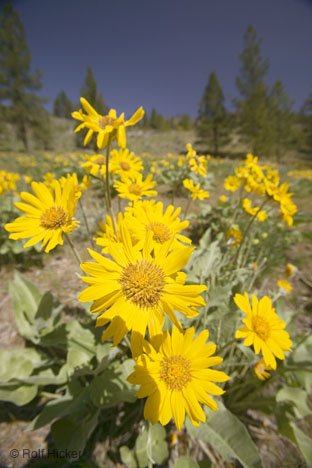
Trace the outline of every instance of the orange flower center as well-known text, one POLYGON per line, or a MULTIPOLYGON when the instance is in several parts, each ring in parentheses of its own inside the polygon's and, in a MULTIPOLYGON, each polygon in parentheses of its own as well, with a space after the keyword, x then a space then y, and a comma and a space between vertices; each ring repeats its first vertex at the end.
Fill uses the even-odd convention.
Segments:
POLYGON ((253 328, 256 334, 264 341, 266 341, 268 338, 270 334, 270 329, 269 325, 267 321, 260 317, 256 316, 257 317, 254 317, 252 324, 253 324, 253 328))
POLYGON ((60 228, 66 224, 67 220, 67 215, 63 208, 61 207, 56 206, 48 209, 43 213, 40 219, 40 223, 43 228, 47 229, 51 229, 51 230, 60 228))
POLYGON ((114 124, 116 120, 116 119, 113 118, 108 116, 100 116, 100 118, 98 120, 98 125, 103 129, 107 126, 115 125, 114 124))
POLYGON ((159 302, 165 283, 165 275, 161 267, 145 260, 141 260, 133 264, 129 264, 124 270, 121 276, 120 281, 123 295, 129 300, 141 308, 147 308, 156 306, 159 302))
POLYGON ((125 161, 121 161, 123 162, 120 162, 120 166, 122 170, 127 171, 131 168, 130 164, 125 161))
POLYGON ((101 156, 97 157, 94 161, 94 163, 99 165, 102 166, 100 165, 104 165, 106 164, 106 160, 104 156, 101 156))
POLYGON ((160 370, 160 377, 165 383, 170 390, 182 390, 185 386, 191 379, 191 361, 185 357, 180 355, 166 357, 162 360, 160 370))
POLYGON ((169 240, 172 236, 172 234, 165 224, 157 222, 155 222, 146 226, 146 229, 149 230, 153 231, 154 235, 153 234, 153 238, 156 242, 161 244, 169 240))
POLYGON ((134 194, 138 196, 140 196, 142 192, 142 188, 139 184, 133 183, 129 186, 129 192, 134 194))

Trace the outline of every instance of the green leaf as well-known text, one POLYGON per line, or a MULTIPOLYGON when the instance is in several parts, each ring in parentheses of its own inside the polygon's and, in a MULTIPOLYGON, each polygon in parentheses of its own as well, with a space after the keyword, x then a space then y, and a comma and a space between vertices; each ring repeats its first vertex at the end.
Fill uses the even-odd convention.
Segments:
POLYGON ((54 374, 52 369, 46 369, 42 371, 35 375, 31 375, 30 377, 21 379, 24 383, 30 384, 43 385, 61 385, 67 382, 68 379, 67 374, 67 370, 68 370, 65 364, 60 370, 58 374, 54 374))
POLYGON ((190 457, 186 456, 181 456, 183 457, 179 457, 175 462, 173 466, 173 468, 200 468, 200 466, 195 460, 190 457))
POLYGON ((13 281, 9 285, 9 292, 13 301, 16 323, 19 333, 25 338, 35 343, 38 343, 37 333, 33 325, 36 312, 40 301, 41 295, 39 291, 31 282, 20 275, 17 272, 13 281))
POLYGON ((0 400, 7 401, 15 404, 18 406, 22 406, 28 403, 34 399, 38 391, 38 387, 34 385, 26 385, 16 384, 14 385, 0 386, 0 400))
POLYGON ((236 458, 244 467, 249 468, 254 467, 254 468, 263 466, 256 446, 252 440, 246 428, 242 422, 228 410, 224 409, 220 409, 217 413, 213 413, 208 419, 206 424, 201 424, 198 428, 194 428, 188 419, 186 425, 188 431, 193 438, 198 438, 211 445, 222 457, 226 462, 236 458))
POLYGON ((9 350, 7 349, 0 350, 0 383, 7 382, 13 379, 15 380, 24 378, 30 376, 34 368, 40 364, 42 360, 41 356, 35 349, 27 348, 14 348, 9 350))
POLYGON ((68 413, 72 404, 72 398, 64 397, 59 399, 50 401, 45 405, 43 409, 33 421, 28 425, 27 430, 32 431, 40 428, 48 424, 64 415, 68 413))
POLYGON ((307 404, 307 392, 301 388, 297 388, 291 387, 285 385, 276 393, 276 401, 279 402, 288 401, 293 404, 295 413, 298 418, 303 417, 311 414, 311 411, 307 404))
POLYGON ((294 432, 296 438, 297 444, 306 461, 308 467, 312 467, 312 439, 309 437, 300 429, 292 422, 291 425, 294 432))
POLYGON ((121 448, 120 446, 120 456, 122 461, 125 465, 126 467, 131 468, 137 468, 138 465, 137 464, 133 451, 131 450, 126 446, 122 446, 121 448))
POLYGON ((148 430, 144 430, 138 437, 135 444, 135 454, 140 468, 145 468, 150 460, 152 463, 161 464, 168 458, 169 454, 167 442, 165 441, 166 433, 165 429, 159 424, 154 425, 149 425, 148 430))
MULTIPOLYGON (((96 427, 98 422, 99 410, 97 409, 92 409, 88 415, 82 419, 79 414, 77 417, 71 416, 65 417, 54 422, 52 425, 51 431, 54 442, 58 450, 66 450, 69 452, 83 452, 84 449, 89 438, 96 427)), ((78 457, 72 457, 76 459, 78 457)))
POLYGON ((131 402, 135 402, 134 389, 126 380, 126 376, 130 374, 124 375, 125 371, 123 365, 114 368, 113 367, 105 369, 101 374, 96 375, 90 384, 89 388, 91 400, 95 406, 105 408, 116 405, 117 403, 126 401, 131 402))

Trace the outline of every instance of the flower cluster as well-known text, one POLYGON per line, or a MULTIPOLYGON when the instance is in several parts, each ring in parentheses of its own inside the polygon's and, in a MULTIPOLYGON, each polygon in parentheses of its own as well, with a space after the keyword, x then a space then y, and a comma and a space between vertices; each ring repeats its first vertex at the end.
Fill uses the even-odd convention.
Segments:
POLYGON ((246 157, 244 164, 235 168, 235 174, 226 178, 224 182, 224 189, 234 192, 240 189, 262 199, 261 207, 252 207, 252 201, 247 198, 242 199, 243 208, 247 213, 261 221, 267 220, 267 212, 261 208, 267 202, 272 202, 278 204, 281 216, 283 220, 288 226, 292 226, 293 222, 293 216, 297 213, 297 208, 292 199, 293 194, 289 192, 289 187, 287 183, 280 183, 280 176, 278 170, 274 169, 270 166, 260 164, 257 157, 249 153, 246 157))
POLYGON ((4 170, 0 171, 0 195, 10 191, 15 191, 17 186, 16 185, 17 182, 20 178, 19 174, 14 173, 7 171, 4 170))

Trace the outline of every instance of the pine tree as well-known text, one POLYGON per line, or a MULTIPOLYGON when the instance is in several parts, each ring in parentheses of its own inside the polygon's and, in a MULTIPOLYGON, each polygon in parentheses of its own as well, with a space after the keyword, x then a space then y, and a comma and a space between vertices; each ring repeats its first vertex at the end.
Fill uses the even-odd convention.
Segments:
POLYGON ((218 154, 221 145, 227 143, 227 136, 226 138, 228 127, 227 114, 224 105, 224 97, 222 89, 218 79, 216 73, 212 72, 209 77, 209 79, 204 91, 199 107, 199 112, 197 126, 198 134, 202 140, 212 145, 212 150, 214 154, 218 154))
POLYGON ((31 73, 30 67, 31 59, 31 55, 28 49, 24 28, 19 16, 10 3, 4 6, 0 19, 0 101, 4 117, 7 122, 12 123, 16 130, 17 138, 23 142, 25 149, 28 149, 29 143, 29 129, 42 129, 47 143, 49 132, 49 122, 48 115, 41 105, 44 100, 36 95, 33 91, 38 91, 41 87, 41 79, 39 71, 31 73))
POLYGON ((59 117, 70 119, 71 117, 71 113, 74 109, 73 103, 71 101, 67 96, 65 92, 63 90, 59 92, 54 101, 53 110, 53 114, 54 116, 59 117))
POLYGON ((283 83, 279 80, 274 83, 270 93, 270 105, 272 125, 272 138, 274 142, 274 152, 279 161, 284 152, 288 151, 293 143, 294 133, 294 117, 291 110, 292 102, 286 94, 284 90, 283 83))
POLYGON ((238 112, 240 131, 244 139, 248 144, 253 152, 260 153, 269 153, 272 149, 273 139, 269 97, 266 82, 266 77, 269 66, 268 60, 262 58, 260 48, 261 42, 257 37, 256 33, 253 27, 249 25, 244 36, 244 49, 240 55, 241 67, 239 75, 236 81, 237 87, 242 98, 235 101, 238 112))
POLYGON ((312 93, 305 101, 300 111, 300 121, 303 135, 303 139, 305 144, 305 151, 306 149, 312 158, 312 93))
POLYGON ((102 95, 98 92, 97 85, 92 69, 89 65, 87 69, 84 83, 81 89, 81 95, 94 107, 99 114, 105 114, 108 112, 108 108, 105 104, 102 95))

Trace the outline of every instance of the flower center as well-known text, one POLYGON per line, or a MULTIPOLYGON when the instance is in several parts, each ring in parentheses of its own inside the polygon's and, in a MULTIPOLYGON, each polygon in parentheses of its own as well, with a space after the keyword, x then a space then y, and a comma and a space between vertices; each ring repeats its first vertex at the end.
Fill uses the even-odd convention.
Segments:
POLYGON ((129 264, 124 270, 121 276, 120 281, 123 295, 129 300, 142 308, 147 308, 156 306, 159 302, 165 283, 165 275, 163 271, 159 266, 144 260, 141 260, 134 264, 129 264))
POLYGON ((129 192, 134 194, 138 196, 140 196, 142 192, 142 188, 139 184, 133 183, 129 186, 129 192))
POLYGON ((122 161, 121 163, 120 161, 120 166, 122 170, 127 171, 130 169, 130 164, 124 161, 122 161))
POLYGON ((111 118, 113 117, 105 116, 100 116, 100 118, 98 120, 98 124, 103 130, 106 126, 110 125, 114 125, 114 123, 116 119, 111 118))
POLYGON ((106 164, 106 160, 104 156, 100 156, 94 160, 94 163, 97 164, 101 166, 101 165, 105 165, 106 164))
POLYGON ((66 224, 67 220, 67 215, 63 208, 57 206, 47 209, 42 215, 40 221, 41 226, 46 229, 56 229, 60 228, 66 224))
POLYGON ((256 316, 253 320, 253 328, 256 333, 261 339, 265 341, 269 337, 270 333, 270 328, 268 322, 260 317, 256 316))
POLYGON ((153 231, 154 235, 153 234, 153 239, 158 243, 163 243, 167 241, 171 238, 172 234, 165 224, 157 222, 155 222, 146 226, 146 229, 149 230, 153 231))
POLYGON ((191 380, 191 364, 190 360, 185 357, 180 355, 170 356, 163 359, 161 363, 160 373, 160 377, 165 383, 170 390, 182 390, 185 385, 191 380))

